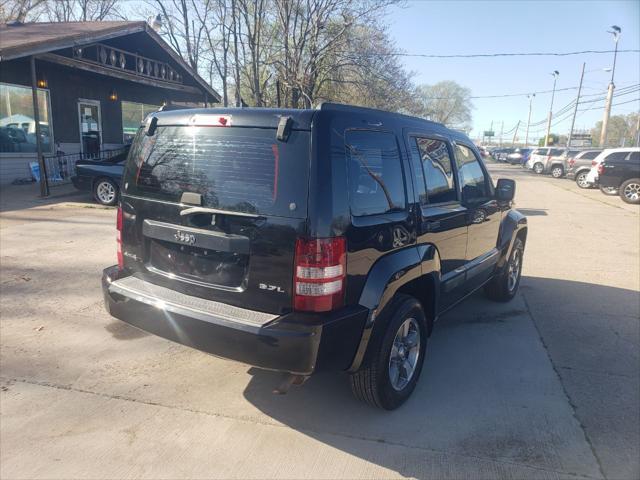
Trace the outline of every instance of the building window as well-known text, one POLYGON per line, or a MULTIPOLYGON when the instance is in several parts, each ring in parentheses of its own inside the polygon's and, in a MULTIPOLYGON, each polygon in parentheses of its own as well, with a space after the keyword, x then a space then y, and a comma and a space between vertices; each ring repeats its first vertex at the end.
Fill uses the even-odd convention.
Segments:
MULTIPOLYGON (((0 153, 37 153, 36 134, 31 88, 22 86, 0 83, 0 153)), ((42 147, 43 153, 52 153, 53 147, 52 127, 49 97, 49 91, 44 89, 38 89, 38 101, 42 147)))
POLYGON ((123 142, 123 143, 127 144, 131 143, 141 123, 146 117, 150 113, 157 111, 161 107, 153 105, 131 102, 123 101, 121 102, 122 108, 123 142))

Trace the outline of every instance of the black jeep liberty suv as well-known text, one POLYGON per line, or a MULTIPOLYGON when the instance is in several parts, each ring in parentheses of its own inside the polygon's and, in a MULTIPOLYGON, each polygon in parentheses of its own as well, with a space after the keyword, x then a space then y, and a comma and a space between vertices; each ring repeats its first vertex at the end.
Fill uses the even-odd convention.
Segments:
POLYGON ((325 104, 315 110, 255 109, 198 109, 153 113, 140 128, 127 159, 117 216, 118 264, 104 270, 103 287, 106 306, 111 315, 141 329, 212 354, 287 373, 292 383, 299 383, 317 370, 348 371, 355 396, 384 410, 397 408, 412 394, 422 369, 428 337, 438 316, 483 286, 490 299, 508 302, 518 290, 527 231, 526 217, 511 208, 516 183, 501 178, 495 187, 475 146, 465 135, 432 122, 403 115, 345 105, 325 104))

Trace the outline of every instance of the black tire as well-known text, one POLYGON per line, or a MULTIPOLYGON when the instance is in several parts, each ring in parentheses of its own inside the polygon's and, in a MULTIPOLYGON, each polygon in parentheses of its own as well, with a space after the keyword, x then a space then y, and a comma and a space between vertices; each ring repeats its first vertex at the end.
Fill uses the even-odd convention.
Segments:
POLYGON ((578 187, 582 189, 588 189, 592 188, 592 185, 586 182, 586 178, 589 172, 585 170, 580 172, 576 174, 575 180, 578 187))
POLYGON ((640 178, 633 178, 627 180, 621 184, 619 191, 620 196, 622 200, 626 203, 631 204, 640 204, 640 178))
POLYGON ((420 302, 413 297, 399 293, 385 309, 383 314, 376 321, 385 322, 380 325, 386 325, 384 331, 375 332, 369 344, 363 363, 358 371, 350 375, 350 380, 353 393, 358 399, 375 407, 390 410, 396 409, 404 403, 412 393, 420 376, 425 356, 428 333, 426 318, 420 302), (390 374, 392 349, 399 329, 404 323, 411 319, 416 321, 419 333, 419 340, 417 362, 407 383, 400 389, 394 388, 390 374))
POLYGON ((564 168, 560 165, 553 165, 551 169, 551 176, 554 178, 562 178, 564 175, 564 168))
POLYGON ((609 187, 599 186, 600 190, 604 195, 611 196, 617 196, 619 193, 619 189, 618 189, 614 187, 609 187))
POLYGON ((107 206, 113 206, 118 202, 119 192, 119 188, 116 182, 108 178, 99 178, 94 182, 93 189, 93 194, 94 198, 99 204, 107 206))
POLYGON ((507 262, 502 271, 485 285, 485 294, 489 299, 500 302, 507 302, 514 298, 518 289, 521 277, 523 256, 524 252, 524 244, 520 238, 516 238, 511 253, 507 262), (514 283, 510 283, 510 267, 517 254, 519 259, 518 265, 517 276, 514 283))
POLYGON ((538 162, 535 165, 534 163, 533 169, 534 173, 539 174, 539 175, 544 173, 544 167, 542 163, 538 162))

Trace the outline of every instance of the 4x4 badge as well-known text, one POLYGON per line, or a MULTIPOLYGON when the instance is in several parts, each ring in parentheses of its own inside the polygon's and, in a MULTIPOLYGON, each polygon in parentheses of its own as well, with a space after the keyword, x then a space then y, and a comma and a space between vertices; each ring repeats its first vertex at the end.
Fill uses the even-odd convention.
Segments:
POLYGON ((195 235, 185 232, 179 231, 179 230, 174 234, 174 238, 179 242, 189 245, 193 245, 196 243, 196 239, 195 235))

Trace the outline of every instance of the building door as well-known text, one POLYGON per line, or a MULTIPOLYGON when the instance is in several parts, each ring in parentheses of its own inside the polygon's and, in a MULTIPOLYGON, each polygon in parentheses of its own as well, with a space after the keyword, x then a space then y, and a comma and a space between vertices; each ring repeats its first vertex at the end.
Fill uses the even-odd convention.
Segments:
POLYGON ((79 99, 78 104, 81 152, 87 157, 98 157, 101 150, 102 144, 100 101, 79 99))

